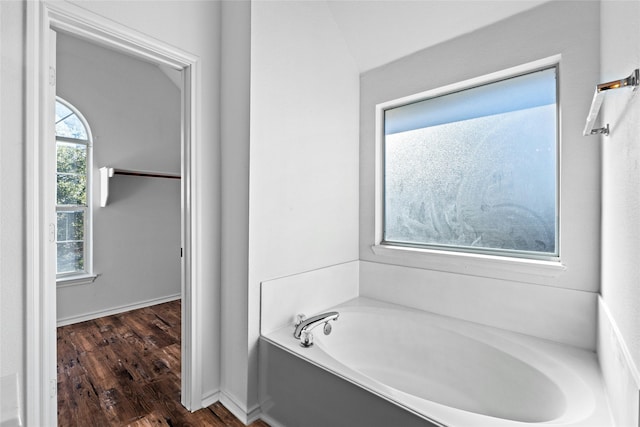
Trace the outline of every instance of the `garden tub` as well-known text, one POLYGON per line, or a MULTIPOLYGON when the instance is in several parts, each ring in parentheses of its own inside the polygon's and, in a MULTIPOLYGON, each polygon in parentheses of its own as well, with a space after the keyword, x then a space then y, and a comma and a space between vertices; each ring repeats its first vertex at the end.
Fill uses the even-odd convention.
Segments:
MULTIPOLYGON (((292 336, 293 324, 262 337, 265 343, 285 351, 303 362, 299 367, 291 368, 291 360, 279 367, 277 353, 263 346, 262 408, 265 415, 275 425, 315 425, 313 419, 322 419, 317 425, 359 425, 358 414, 363 415, 362 426, 381 419, 380 426, 395 422, 381 415, 389 413, 388 407, 365 422, 366 415, 376 404, 374 399, 393 405, 409 413, 416 425, 473 426, 521 426, 534 424, 603 427, 611 424, 595 353, 532 337, 364 298, 359 298, 329 309, 341 313, 330 335, 323 335, 321 327, 313 330, 315 345, 305 348, 292 336), (321 385, 320 372, 329 373, 352 386, 321 385), (317 374, 301 381, 309 372, 305 371, 304 363, 314 365, 317 374), (366 391, 372 399, 350 396, 354 390, 366 391), (332 420, 328 414, 333 412, 343 419, 332 420), (364 401, 361 408, 347 402, 364 401), (276 369, 279 373, 276 377, 268 369, 276 369), (309 388, 320 389, 318 393, 311 393, 309 388), (288 408, 287 402, 294 402, 294 408, 288 408), (349 424, 343 423, 346 417, 352 420, 349 424), (306 419, 296 419, 296 412, 306 419), (286 376, 296 370, 289 381, 286 376), (334 406, 342 408, 336 413, 334 406), (352 408, 354 413, 345 415, 352 408)), ((412 424, 405 420, 400 425, 412 424)))

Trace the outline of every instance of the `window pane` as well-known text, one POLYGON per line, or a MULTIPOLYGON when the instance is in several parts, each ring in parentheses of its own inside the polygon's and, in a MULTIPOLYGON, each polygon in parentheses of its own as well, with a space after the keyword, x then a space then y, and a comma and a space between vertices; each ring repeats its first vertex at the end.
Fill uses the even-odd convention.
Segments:
POLYGON ((57 184, 56 188, 57 220, 57 231, 56 235, 57 251, 57 276, 70 276, 87 273, 87 269, 91 269, 90 241, 86 240, 90 237, 91 222, 90 209, 87 203, 90 189, 88 185, 91 166, 88 161, 90 150, 89 130, 79 113, 70 105, 63 101, 57 100, 55 110, 56 138, 56 166, 57 184))
POLYGON ((57 205, 86 205, 86 190, 87 178, 86 174, 87 162, 87 146, 80 144, 75 144, 63 142, 57 142, 57 205))
POLYGON ((73 114, 72 110, 63 104, 59 102, 56 102, 55 109, 55 122, 57 123, 64 119, 65 118, 73 114))
POLYGON ((84 226, 85 210, 75 210, 73 211, 57 211, 57 274, 80 272, 84 272, 84 226))
POLYGON ((57 243, 57 274, 84 272, 84 242, 68 242, 66 243, 57 243))
POLYGON ((71 174, 58 174, 57 179, 57 205, 86 205, 86 176, 71 174))
POLYGON ((57 242, 80 241, 84 240, 84 211, 57 211, 57 242))
POLYGON ((75 114, 67 107, 60 102, 56 102, 55 120, 56 124, 56 136, 60 136, 65 137, 84 140, 88 140, 88 137, 86 129, 79 117, 75 114))
MULTIPOLYGON (((487 114, 433 125, 417 126, 415 120, 403 130, 385 136, 385 240, 390 242, 489 251, 532 252, 548 255, 557 255, 557 189, 555 69, 545 71, 549 77, 543 87, 547 100, 513 108, 509 100, 502 102, 504 85, 499 85, 498 93, 487 103, 497 106, 487 114)), ((466 101, 462 94, 476 89, 453 94, 458 99, 446 100, 449 95, 435 99, 441 104, 451 102, 452 112, 466 101)), ((518 78, 508 79, 510 96, 528 97, 529 89, 517 90, 518 78)), ((490 85, 482 86, 482 99, 491 97, 490 85)), ((528 75, 521 77, 525 83, 531 82, 528 75)))
POLYGON ((482 117, 514 111, 533 108, 539 106, 554 104, 556 100, 555 68, 540 71, 500 81, 405 105, 385 111, 385 134, 390 134, 442 124, 482 117))
POLYGON ((81 144, 77 144, 59 141, 57 143, 57 172, 62 173, 67 173, 86 174, 87 145, 81 144))

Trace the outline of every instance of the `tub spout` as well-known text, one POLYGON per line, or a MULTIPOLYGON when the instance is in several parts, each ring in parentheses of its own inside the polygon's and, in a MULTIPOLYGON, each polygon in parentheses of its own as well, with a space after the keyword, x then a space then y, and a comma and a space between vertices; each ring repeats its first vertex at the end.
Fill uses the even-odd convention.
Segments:
POLYGON ((296 315, 295 330, 293 334, 295 338, 300 339, 302 347, 307 347, 313 344, 313 336, 310 331, 317 326, 324 323, 324 328, 323 328, 325 335, 330 335, 333 326, 328 322, 337 320, 339 316, 339 312, 326 312, 328 313, 319 314, 308 319, 303 314, 296 315))

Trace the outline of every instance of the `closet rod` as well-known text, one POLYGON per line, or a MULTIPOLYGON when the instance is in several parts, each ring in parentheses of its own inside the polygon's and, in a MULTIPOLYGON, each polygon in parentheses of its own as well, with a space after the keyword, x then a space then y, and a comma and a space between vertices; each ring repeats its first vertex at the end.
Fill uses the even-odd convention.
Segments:
POLYGON ((143 171, 122 169, 113 168, 113 173, 115 174, 132 176, 153 177, 158 178, 181 179, 181 176, 178 174, 165 173, 161 172, 143 171))
POLYGON ((109 179, 117 174, 122 175, 164 178, 177 179, 181 179, 180 174, 175 174, 160 172, 124 169, 120 169, 109 167, 99 167, 100 177, 100 206, 104 208, 107 204, 109 196, 109 179))

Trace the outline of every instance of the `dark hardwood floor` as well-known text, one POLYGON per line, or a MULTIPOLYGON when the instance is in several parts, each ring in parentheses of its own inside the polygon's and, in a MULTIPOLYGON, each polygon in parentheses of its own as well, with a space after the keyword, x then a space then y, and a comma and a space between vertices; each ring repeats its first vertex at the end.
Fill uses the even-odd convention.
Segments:
MULTIPOLYGON (((137 426, 199 426, 244 427, 242 423, 223 406, 219 402, 193 413, 188 412, 180 403, 180 300, 63 327, 57 328, 58 420, 59 426, 137 426)), ((261 420, 251 423, 251 427, 269 427, 261 420)))

